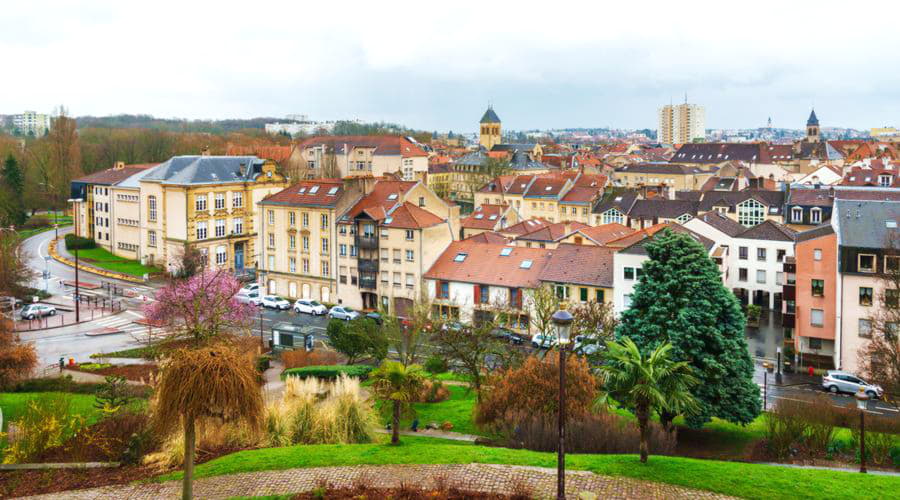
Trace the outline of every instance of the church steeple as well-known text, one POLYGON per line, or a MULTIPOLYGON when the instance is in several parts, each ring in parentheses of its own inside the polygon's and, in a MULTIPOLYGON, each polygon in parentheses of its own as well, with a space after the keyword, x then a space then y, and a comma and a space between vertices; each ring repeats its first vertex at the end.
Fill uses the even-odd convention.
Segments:
POLYGON ((807 142, 816 143, 820 141, 820 133, 819 122, 814 110, 812 109, 806 124, 807 137, 806 138, 807 142))
POLYGON ((501 121, 497 114, 493 110, 492 105, 489 105, 480 121, 480 127, 479 142, 486 150, 490 151, 493 146, 501 142, 501 121))

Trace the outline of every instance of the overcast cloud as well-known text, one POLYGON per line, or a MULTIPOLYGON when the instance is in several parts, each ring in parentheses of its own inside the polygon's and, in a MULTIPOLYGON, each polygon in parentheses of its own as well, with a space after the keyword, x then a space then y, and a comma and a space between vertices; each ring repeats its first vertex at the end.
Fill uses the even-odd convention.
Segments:
POLYGON ((146 113, 161 117, 222 118, 306 114, 315 119, 384 120, 430 130, 471 131, 490 101, 508 129, 584 126, 656 127, 656 108, 672 100, 705 104, 708 128, 762 126, 770 115, 775 126, 801 128, 813 103, 823 126, 873 127, 900 123, 898 1, 864 7, 837 1, 677 2, 466 2, 387 2, 153 1, 19 2, 3 1, 0 16, 0 60, 2 75, 0 114, 30 109, 48 112, 62 102, 76 115, 146 113))

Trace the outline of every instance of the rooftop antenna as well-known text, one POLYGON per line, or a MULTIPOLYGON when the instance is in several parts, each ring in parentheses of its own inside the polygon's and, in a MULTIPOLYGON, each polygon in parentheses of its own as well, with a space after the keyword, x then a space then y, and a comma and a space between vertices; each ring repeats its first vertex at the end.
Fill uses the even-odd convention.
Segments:
POLYGON ((688 103, 688 99, 687 92, 685 92, 685 101, 684 101, 686 105, 688 103))

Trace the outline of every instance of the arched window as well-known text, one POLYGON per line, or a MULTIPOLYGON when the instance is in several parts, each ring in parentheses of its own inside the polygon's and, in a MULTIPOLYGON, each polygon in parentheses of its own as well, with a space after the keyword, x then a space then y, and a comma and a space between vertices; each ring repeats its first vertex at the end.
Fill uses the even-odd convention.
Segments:
POLYGON ((621 212, 616 209, 611 209, 603 213, 602 219, 604 224, 617 223, 621 224, 623 221, 623 216, 621 212))
POLYGON ((738 211, 738 221, 740 224, 748 227, 756 225, 764 221, 765 216, 765 207, 761 203, 754 199, 749 199, 737 205, 738 211))
POLYGON ((810 214, 811 216, 811 223, 816 224, 818 224, 822 222, 822 210, 817 207, 812 209, 810 214))

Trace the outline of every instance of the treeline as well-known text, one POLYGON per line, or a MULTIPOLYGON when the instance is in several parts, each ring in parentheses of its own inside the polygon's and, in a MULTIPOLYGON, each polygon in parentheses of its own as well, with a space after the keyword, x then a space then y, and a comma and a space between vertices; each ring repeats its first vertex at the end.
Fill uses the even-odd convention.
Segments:
POLYGON ((205 120, 196 120, 156 118, 150 115, 136 115, 122 114, 102 117, 84 116, 76 118, 79 129, 86 128, 133 128, 152 129, 176 132, 196 132, 216 134, 252 130, 263 131, 265 123, 279 122, 279 119, 270 117, 261 117, 246 119, 205 120))

